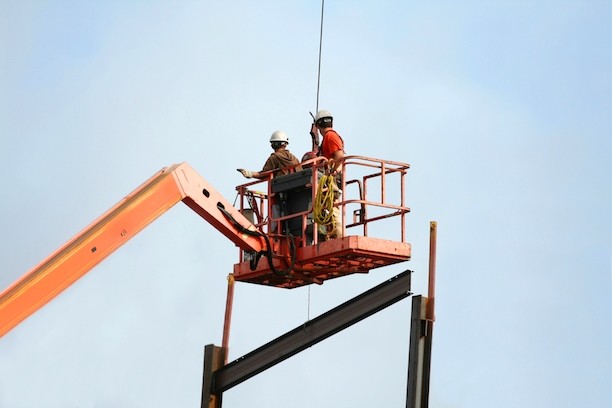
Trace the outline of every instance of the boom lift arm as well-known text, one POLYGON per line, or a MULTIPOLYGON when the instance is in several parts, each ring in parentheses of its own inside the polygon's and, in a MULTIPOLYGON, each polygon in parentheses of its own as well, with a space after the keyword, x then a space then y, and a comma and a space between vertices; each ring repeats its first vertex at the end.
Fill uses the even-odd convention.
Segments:
POLYGON ((259 181, 267 184, 267 192, 261 200, 266 204, 267 221, 258 220, 255 225, 242 214, 245 210, 243 198, 247 196, 253 182, 237 187, 241 198, 238 211, 186 163, 178 164, 162 169, 67 243, 0 294, 0 337, 51 300, 132 237, 181 200, 240 248, 239 263, 234 265, 234 277, 236 281, 286 288, 295 288, 355 273, 367 273, 372 269, 410 260, 412 247, 405 240, 404 216, 411 210, 405 205, 404 180, 409 164, 359 156, 346 156, 343 162, 342 199, 335 202, 341 216, 342 230, 355 227, 364 228, 361 235, 344 234, 339 238, 318 240, 319 230, 316 223, 309 221, 313 211, 319 177, 326 165, 320 158, 310 161, 310 168, 284 176, 259 181), (375 237, 368 233, 370 223, 392 218, 399 221, 401 241, 396 241, 375 237), (389 201, 386 185, 392 179, 399 183, 399 196, 389 201), (268 233, 273 222, 283 223, 284 233, 268 233), (359 210, 354 212, 352 224, 348 222, 347 209, 358 205, 359 210), (352 199, 350 189, 358 185, 358 199, 352 199), (274 215, 274 206, 280 204, 282 210, 280 216, 274 215), (368 197, 369 190, 374 192, 374 200, 368 197), (372 181, 377 188, 371 189, 372 181))
POLYGON ((162 169, 112 208, 74 237, 62 247, 23 276, 0 295, 0 338, 47 303, 144 228, 180 201, 183 202, 243 250, 257 252, 268 250, 265 238, 261 232, 185 162, 162 169))

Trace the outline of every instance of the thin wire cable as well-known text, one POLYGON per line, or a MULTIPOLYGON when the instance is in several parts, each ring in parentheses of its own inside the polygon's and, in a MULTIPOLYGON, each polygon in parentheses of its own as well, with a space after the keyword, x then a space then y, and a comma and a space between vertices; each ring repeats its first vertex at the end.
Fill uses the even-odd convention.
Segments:
POLYGON ((320 29, 319 50, 318 61, 317 87, 316 98, 316 107, 315 112, 318 112, 319 108, 319 104, 320 82, 321 70, 322 48, 323 29, 324 7, 324 0, 322 0, 321 14, 320 29))
MULTIPOLYGON (((318 62, 317 84, 316 99, 316 107, 315 112, 318 112, 319 108, 320 81, 321 71, 322 42, 323 34, 324 5, 324 0, 322 0, 321 12, 320 29, 319 49, 318 62)), ((307 317, 307 321, 310 321, 310 314, 311 292, 311 285, 308 285, 308 294, 307 317)))
POLYGON ((311 285, 309 285, 308 288, 308 298, 307 315, 307 322, 310 321, 310 307, 311 289, 311 285))

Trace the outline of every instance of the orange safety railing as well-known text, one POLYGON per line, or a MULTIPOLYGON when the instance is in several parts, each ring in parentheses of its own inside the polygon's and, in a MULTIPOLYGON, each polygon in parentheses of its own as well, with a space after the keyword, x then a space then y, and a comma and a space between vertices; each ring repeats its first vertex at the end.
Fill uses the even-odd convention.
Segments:
MULTIPOLYGON (((406 243, 405 216, 410 210, 406 204, 405 177, 410 166, 404 163, 361 156, 346 156, 343 160, 343 170, 339 187, 341 191, 340 197, 333 204, 339 208, 342 221, 342 235, 361 229, 359 232, 351 235, 373 236, 376 232, 371 228, 378 221, 397 217, 393 227, 398 235, 396 240, 406 243)), ((265 172, 263 178, 237 186, 239 198, 239 210, 247 216, 253 214, 252 222, 261 231, 270 235, 281 235, 281 223, 301 217, 302 237, 309 231, 313 238, 309 241, 302 238, 296 240, 300 246, 318 244, 320 234, 311 234, 319 229, 312 217, 313 209, 312 204, 305 210, 286 214, 275 214, 272 204, 279 193, 272 192, 273 172, 265 172)), ((328 162, 323 156, 300 163, 305 170, 311 169, 311 176, 305 187, 310 188, 311 202, 315 202, 320 177, 328 171, 328 162)), ((384 228, 384 236, 389 236, 388 228, 384 228)))

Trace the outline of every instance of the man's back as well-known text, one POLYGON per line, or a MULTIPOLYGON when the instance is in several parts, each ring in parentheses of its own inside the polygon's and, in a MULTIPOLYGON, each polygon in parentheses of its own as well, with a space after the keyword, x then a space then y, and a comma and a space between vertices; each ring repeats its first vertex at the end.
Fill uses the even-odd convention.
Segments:
MULTIPOLYGON (((274 173, 275 177, 286 174, 290 171, 286 169, 288 167, 300 164, 299 160, 287 149, 279 149, 271 154, 262 168, 262 172, 268 171, 272 170, 277 169, 274 173)), ((296 166, 294 171, 301 171, 301 166, 296 166)))

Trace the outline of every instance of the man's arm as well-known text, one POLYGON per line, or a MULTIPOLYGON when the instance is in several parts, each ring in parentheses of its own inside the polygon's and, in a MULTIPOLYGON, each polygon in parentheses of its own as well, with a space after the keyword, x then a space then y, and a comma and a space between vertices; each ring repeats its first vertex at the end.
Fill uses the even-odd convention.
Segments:
POLYGON ((320 140, 319 139, 319 133, 316 125, 313 121, 310 132, 312 146, 312 150, 311 151, 316 155, 314 156, 318 155, 319 151, 320 140))
POLYGON ((236 169, 246 178, 258 178, 260 179, 264 177, 262 174, 264 172, 252 171, 244 169, 236 169))
POLYGON ((269 173, 270 171, 278 169, 280 166, 278 160, 274 154, 271 154, 264 165, 261 171, 253 171, 242 169, 237 169, 244 177, 249 178, 258 178, 260 179, 266 177, 261 173, 269 173))
POLYGON ((342 161, 345 155, 342 149, 337 149, 332 155, 332 157, 329 162, 330 162, 331 169, 332 173, 341 172, 342 170, 342 161))

